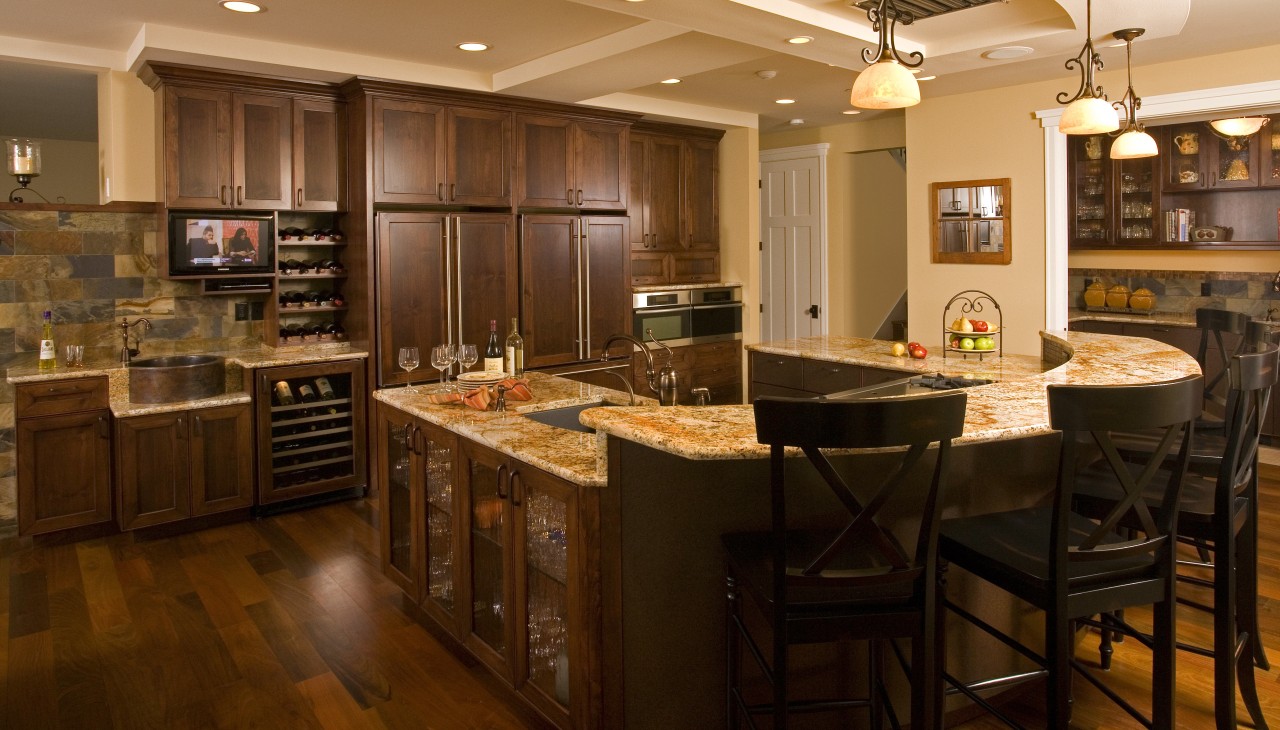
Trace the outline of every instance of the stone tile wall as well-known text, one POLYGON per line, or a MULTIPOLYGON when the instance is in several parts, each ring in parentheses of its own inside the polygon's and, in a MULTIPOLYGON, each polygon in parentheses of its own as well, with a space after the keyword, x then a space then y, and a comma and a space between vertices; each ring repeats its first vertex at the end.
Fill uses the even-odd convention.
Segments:
MULTIPOLYGON (((117 361, 122 343, 117 325, 122 317, 146 316, 154 327, 143 336, 142 355, 219 350, 262 342, 262 321, 234 321, 234 305, 240 301, 261 300, 261 296, 201 296, 198 282, 165 280, 156 274, 157 216, 153 213, 39 211, 0 209, 0 370, 36 364, 43 310, 51 310, 56 345, 84 344, 88 362, 117 361)), ((0 381, 0 525, 14 523, 16 513, 14 386, 0 381)))
POLYGON ((1068 285, 1073 308, 1085 309, 1083 294, 1086 287, 1096 279, 1102 281, 1108 288, 1117 284, 1125 285, 1131 290, 1145 287, 1156 294, 1156 311, 1191 314, 1199 307, 1211 307, 1243 312, 1253 316, 1264 317, 1273 309, 1272 319, 1280 318, 1280 293, 1274 290, 1275 273, 1233 272, 1156 271, 1111 269, 1070 269, 1068 285))

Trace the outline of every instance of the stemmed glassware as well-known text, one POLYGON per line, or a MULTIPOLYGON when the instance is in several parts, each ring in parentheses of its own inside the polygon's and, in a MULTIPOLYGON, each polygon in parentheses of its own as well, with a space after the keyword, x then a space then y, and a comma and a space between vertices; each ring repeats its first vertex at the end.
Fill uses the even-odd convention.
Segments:
MULTIPOLYGON (((415 346, 408 346, 399 348, 398 359, 398 363, 401 368, 405 370, 407 374, 418 367, 420 363, 419 349, 415 346)), ((406 387, 409 392, 418 392, 407 382, 406 387)))
POLYGON ((442 383, 447 384, 448 383, 446 372, 450 367, 454 359, 450 354, 448 345, 437 345, 432 348, 431 355, 431 365, 441 373, 440 379, 442 383))
MULTIPOLYGON (((449 370, 446 374, 446 383, 448 383, 448 379, 451 374, 451 366, 459 360, 459 354, 458 345, 453 343, 448 343, 441 346, 446 347, 446 356, 448 359, 448 364, 449 370)), ((456 381, 452 385, 452 390, 457 391, 459 387, 456 381)))
POLYGON ((472 344, 461 344, 459 351, 458 360, 467 371, 468 369, 478 361, 478 351, 476 345, 472 344))

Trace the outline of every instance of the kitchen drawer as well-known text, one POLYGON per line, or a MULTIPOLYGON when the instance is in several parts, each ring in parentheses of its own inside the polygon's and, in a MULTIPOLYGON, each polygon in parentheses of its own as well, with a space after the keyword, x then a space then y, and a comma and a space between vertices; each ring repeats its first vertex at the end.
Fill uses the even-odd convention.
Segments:
MULTIPOLYGON (((1124 328, 1124 334, 1128 336, 1143 337, 1174 346, 1194 356, 1198 349, 1200 338, 1200 329, 1193 327, 1187 327, 1168 325, 1125 323, 1124 328)), ((1240 342, 1240 336, 1224 333, 1224 345, 1233 353, 1240 342)), ((1210 347, 1217 349, 1216 340, 1210 337, 1210 347)))
POLYGON ((753 399, 760 396, 778 396, 802 398, 813 398, 814 394, 798 389, 781 386, 756 381, 751 384, 750 397, 753 399))
POLYGON ((696 368, 711 365, 719 366, 734 365, 741 366, 741 341, 730 341, 701 344, 692 346, 695 355, 694 364, 696 368))
POLYGON ((913 372, 908 372, 870 367, 863 367, 861 386, 869 386, 904 379, 912 376, 913 372))
POLYGON ((1069 328, 1072 331, 1103 334, 1118 335, 1123 335, 1125 326, 1123 323, 1110 321, 1088 320, 1082 320, 1070 323, 1069 328))
POLYGON ((741 366, 739 362, 719 363, 704 363, 699 358, 693 369, 693 387, 711 387, 736 383, 741 383, 741 366))
POLYGON ((71 378, 16 385, 15 402, 16 417, 21 418, 62 414, 109 408, 109 393, 107 376, 85 378, 71 378))
POLYGON ((823 361, 805 360, 803 364, 803 389, 812 393, 823 394, 841 391, 862 386, 862 367, 857 365, 823 361))
POLYGON ((755 352, 750 355, 750 377, 753 384, 762 383, 781 386, 799 391, 804 388, 803 373, 803 360, 799 358, 755 352))

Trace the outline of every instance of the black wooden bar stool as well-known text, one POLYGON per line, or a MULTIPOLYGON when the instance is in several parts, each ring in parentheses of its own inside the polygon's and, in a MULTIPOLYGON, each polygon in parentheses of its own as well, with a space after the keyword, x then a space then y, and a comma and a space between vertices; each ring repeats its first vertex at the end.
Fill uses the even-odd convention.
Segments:
POLYGON ((1197 423, 1197 431, 1207 433, 1224 430, 1222 415, 1227 405, 1228 373, 1231 357, 1243 350, 1247 343, 1249 316, 1241 312, 1211 308, 1200 308, 1195 311, 1196 322, 1201 334, 1196 356, 1204 377, 1203 394, 1205 411, 1197 423))
POLYGON ((786 728, 789 714, 868 707, 874 728, 881 727, 885 710, 895 728, 899 724, 883 685, 884 643, 893 638, 911 638, 912 729, 940 728, 939 705, 930 694, 938 657, 933 636, 934 567, 938 494, 946 477, 951 440, 962 433, 966 399, 962 392, 908 398, 838 401, 761 397, 754 402, 758 441, 770 446, 771 529, 767 532, 729 534, 722 537, 727 556, 728 608, 728 727, 756 726, 754 715, 771 715, 774 730, 786 728), (789 696, 789 648, 793 645, 850 641, 869 642, 868 690, 865 697, 850 698, 851 691, 830 699, 798 700, 789 696), (854 475, 850 466, 829 459, 822 449, 888 449, 895 451, 874 456, 877 466, 854 475), (772 691, 766 701, 750 701, 741 682, 744 644, 772 691), (838 516, 829 529, 814 529, 813 516, 795 505, 817 495, 835 499, 838 516), (744 607, 760 612, 772 639, 759 640, 752 632, 765 632, 745 614, 744 607), (786 458, 790 447, 800 448, 805 458, 786 458), (891 512, 902 516, 890 525, 883 515, 891 512), (901 542, 907 534, 915 543, 908 548, 901 542))
MULTIPOLYGON (((1201 410, 1202 378, 1195 376, 1161 383, 1111 386, 1047 386, 1051 427, 1062 432, 1056 484, 1050 504, 976 516, 942 520, 939 531, 940 582, 945 585, 947 565, 957 567, 1045 612, 1045 647, 1040 654, 965 609, 946 600, 943 588, 938 598, 938 632, 943 632, 942 611, 948 608, 1036 663, 1047 675, 1046 727, 1069 728, 1072 668, 1147 727, 1174 728, 1175 650, 1175 537, 1177 504, 1187 470, 1195 421, 1201 410), (1073 657, 1075 625, 1093 616, 1137 605, 1154 606, 1153 702, 1149 720, 1073 657), (1109 477, 1126 496, 1103 519, 1095 521, 1075 511, 1073 498, 1089 441, 1102 452, 1109 477), (1142 466, 1123 459, 1109 435, 1113 431, 1163 431, 1159 444, 1142 466), (1160 490, 1161 499, 1154 512, 1141 497, 1149 489, 1160 490), (1176 444, 1177 455, 1168 471, 1159 469, 1176 444), (1137 528, 1132 536, 1120 530, 1130 515, 1137 528)), ((1012 726, 1017 727, 966 683, 941 671, 938 679, 956 687, 1012 726)))
MULTIPOLYGON (((1261 352, 1236 355, 1230 361, 1224 444, 1215 476, 1189 473, 1178 505, 1177 532, 1179 541, 1198 551, 1208 549, 1213 560, 1180 558, 1178 581, 1212 591, 1212 604, 1188 595, 1179 595, 1179 603, 1214 615, 1213 646, 1206 647, 1179 642, 1178 648, 1214 659, 1215 715, 1218 729, 1236 728, 1236 683, 1256 728, 1268 728, 1257 694, 1254 671, 1260 649, 1257 603, 1258 446, 1270 390, 1277 380, 1277 348, 1269 344, 1261 352), (1211 580, 1192 573, 1195 569, 1213 571, 1211 580)), ((1092 479, 1092 470, 1081 478, 1075 499, 1082 512, 1096 517, 1108 513, 1123 496, 1111 483, 1092 479)), ((1115 615, 1103 615, 1103 652, 1108 648, 1105 638, 1115 631, 1148 643, 1151 636, 1139 632, 1115 615)), ((1149 505, 1155 505, 1161 496, 1150 489, 1143 496, 1149 505)))

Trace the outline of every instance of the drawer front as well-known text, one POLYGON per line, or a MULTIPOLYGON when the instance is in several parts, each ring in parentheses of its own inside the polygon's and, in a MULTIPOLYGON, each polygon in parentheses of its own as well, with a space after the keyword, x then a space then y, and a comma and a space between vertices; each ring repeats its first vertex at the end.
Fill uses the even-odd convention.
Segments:
POLYGON ((694 366, 698 368, 705 366, 713 366, 720 367, 732 365, 741 366, 741 341, 729 341, 696 345, 692 348, 695 352, 694 366))
POLYGON ((803 370, 803 379, 804 389, 813 393, 824 394, 856 388, 862 386, 862 367, 855 365, 830 362, 805 360, 803 370))
POLYGON ((803 359, 756 352, 751 354, 750 366, 751 380, 755 383, 764 383, 799 390, 803 389, 803 359))
POLYGON ((16 417, 20 418, 62 414, 109 408, 108 378, 103 377, 75 378, 20 384, 16 386, 15 401, 16 417))
MULTIPOLYGON (((1124 335, 1149 338, 1178 348, 1194 356, 1198 349, 1200 338, 1200 332, 1199 328, 1149 324, 1124 324, 1124 335)), ((1240 336, 1224 332, 1224 343, 1230 352, 1234 352, 1240 341, 1240 336)), ((1210 347, 1216 349, 1216 340, 1210 337, 1210 347)))
POLYGON ((693 387, 710 387, 741 383, 741 367, 739 363, 721 364, 704 364, 699 360, 693 370, 693 387))

